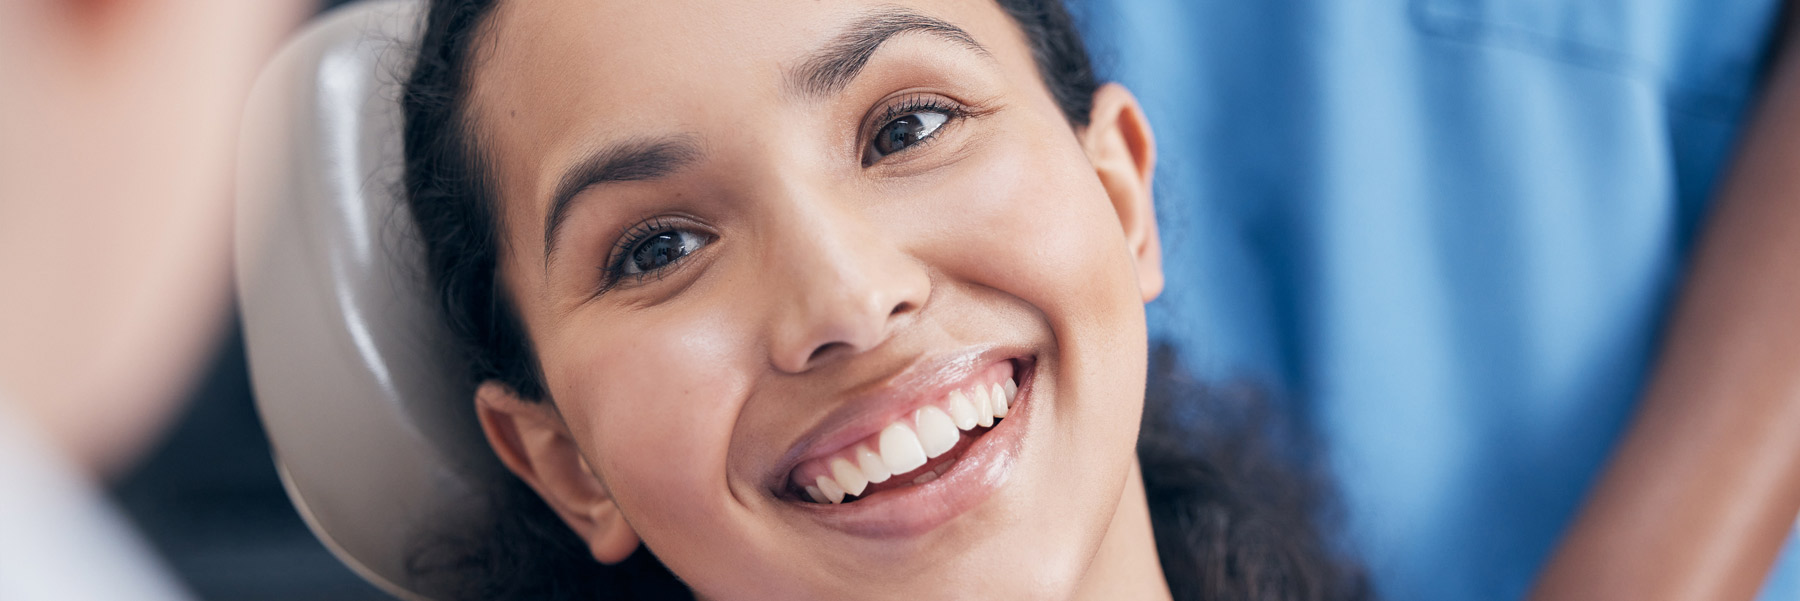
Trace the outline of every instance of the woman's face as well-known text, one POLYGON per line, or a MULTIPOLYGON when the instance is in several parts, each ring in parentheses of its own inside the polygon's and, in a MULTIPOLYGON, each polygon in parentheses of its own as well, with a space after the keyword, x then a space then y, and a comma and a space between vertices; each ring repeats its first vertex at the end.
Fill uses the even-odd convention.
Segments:
POLYGON ((1045 88, 1021 30, 992 2, 620 2, 536 0, 504 3, 486 29, 474 70, 472 121, 502 204, 502 277, 537 352, 554 407, 517 401, 495 383, 481 389, 482 416, 498 452, 608 561, 642 541, 702 596, 744 598, 979 598, 1064 596, 1074 590, 1109 530, 1131 475, 1147 363, 1142 304, 1158 292, 1161 282, 1148 197, 1149 139, 1129 95, 1114 86, 1101 90, 1094 126, 1074 131, 1045 88), (994 396, 1012 398, 996 422, 976 408, 994 396))

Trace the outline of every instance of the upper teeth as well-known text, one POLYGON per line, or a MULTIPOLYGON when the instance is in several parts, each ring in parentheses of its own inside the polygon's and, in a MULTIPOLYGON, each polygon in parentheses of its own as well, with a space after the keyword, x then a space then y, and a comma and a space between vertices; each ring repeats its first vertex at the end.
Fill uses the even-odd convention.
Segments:
POLYGON ((803 466, 794 473, 807 494, 816 503, 842 503, 847 496, 861 495, 869 485, 884 482, 893 476, 913 471, 956 446, 962 431, 992 426, 997 418, 1003 418, 1016 398, 1018 387, 1009 377, 1004 382, 979 385, 949 393, 940 405, 929 405, 918 410, 909 418, 903 418, 888 425, 877 435, 831 457, 803 466))

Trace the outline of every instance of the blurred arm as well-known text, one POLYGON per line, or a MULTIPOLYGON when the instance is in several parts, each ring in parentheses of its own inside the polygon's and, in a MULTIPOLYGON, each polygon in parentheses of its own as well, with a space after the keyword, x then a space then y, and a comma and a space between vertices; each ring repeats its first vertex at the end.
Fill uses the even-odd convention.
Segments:
POLYGON ((1800 35, 1800 19, 1789 18, 1787 39, 1704 233, 1679 298, 1656 371, 1629 432, 1533 591, 1532 601, 1613 600, 1714 601, 1753 600, 1800 514, 1800 35))

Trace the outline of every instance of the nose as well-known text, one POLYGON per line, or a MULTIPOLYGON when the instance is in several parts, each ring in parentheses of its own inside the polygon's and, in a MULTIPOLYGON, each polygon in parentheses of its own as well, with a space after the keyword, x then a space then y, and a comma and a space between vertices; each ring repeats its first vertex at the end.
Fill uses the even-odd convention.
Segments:
POLYGON ((771 363, 780 372, 800 374, 847 356, 878 347, 921 311, 930 297, 932 284, 928 268, 904 250, 897 231, 884 231, 852 208, 838 207, 829 202, 792 202, 792 214, 782 216, 767 257, 769 280, 764 284, 774 287, 776 314, 770 339, 771 363))

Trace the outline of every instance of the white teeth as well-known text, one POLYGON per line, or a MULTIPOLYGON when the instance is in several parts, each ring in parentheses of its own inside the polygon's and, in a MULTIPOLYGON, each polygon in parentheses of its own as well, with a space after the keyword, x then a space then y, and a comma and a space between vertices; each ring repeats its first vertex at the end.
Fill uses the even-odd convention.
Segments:
POLYGON ((990 427, 994 425, 993 405, 989 394, 981 386, 976 386, 971 397, 978 419, 978 425, 982 427, 990 427))
POLYGON ((830 503, 835 504, 842 503, 845 497, 845 491, 832 478, 822 475, 817 477, 816 482, 817 487, 823 495, 830 503))
POLYGON ((972 404, 967 397, 960 391, 952 391, 948 398, 949 412, 958 430, 968 430, 974 428, 977 424, 977 416, 972 404))
POLYGON ((890 425, 881 432, 879 439, 880 452, 882 461, 893 474, 902 474, 916 469, 924 464, 927 459, 918 437, 906 424, 896 422, 890 425))
MULTIPOLYGON (((997 420, 1007 417, 1017 399, 1018 387, 1015 380, 1008 378, 1004 382, 950 392, 943 407, 927 406, 915 412, 912 427, 903 422, 892 423, 880 432, 875 449, 866 444, 859 445, 848 455, 832 459, 828 465, 829 475, 818 476, 814 485, 803 486, 805 493, 816 503, 842 503, 846 497, 862 495, 870 485, 884 482, 896 475, 910 472, 952 449, 959 442, 962 431, 980 427, 992 427, 997 420)), ((925 484, 943 474, 951 465, 947 463, 915 478, 912 484, 925 484)))
POLYGON ((861 470, 844 458, 836 458, 830 464, 831 476, 841 488, 849 495, 859 495, 867 488, 868 480, 861 470))
POLYGON ((866 445, 859 445, 855 452, 859 469, 870 484, 876 484, 887 481, 891 475, 890 471, 879 455, 872 450, 866 445))
POLYGON ((934 458, 948 451, 956 445, 960 436, 959 431, 949 414, 934 406, 928 406, 916 412, 917 435, 922 448, 927 457, 934 458))

